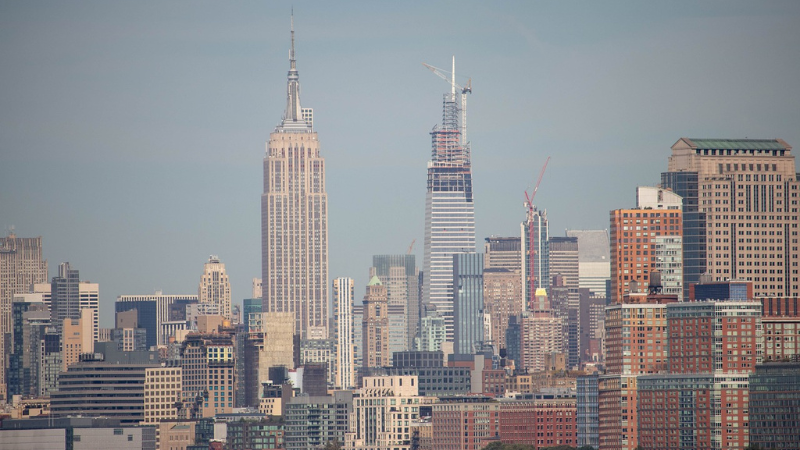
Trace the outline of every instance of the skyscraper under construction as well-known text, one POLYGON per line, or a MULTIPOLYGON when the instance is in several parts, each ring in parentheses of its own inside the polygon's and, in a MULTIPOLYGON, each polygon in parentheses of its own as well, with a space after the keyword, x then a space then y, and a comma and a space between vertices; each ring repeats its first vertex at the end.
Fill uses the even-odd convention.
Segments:
POLYGON ((264 192, 262 196, 262 280, 263 312, 292 312, 295 318, 295 330, 305 339, 327 339, 328 293, 327 196, 325 186, 325 163, 320 154, 317 134, 313 129, 313 116, 311 108, 301 108, 299 76, 296 66, 294 46, 294 31, 293 26, 287 89, 287 103, 283 119, 270 136, 264 161, 264 192))
POLYGON ((461 106, 459 105, 455 81, 455 63, 450 78, 451 91, 444 95, 442 124, 432 129, 432 152, 428 167, 425 219, 423 304, 426 314, 437 312, 445 319, 447 341, 453 342, 453 253, 474 252, 476 247, 474 209, 471 172, 470 147, 464 136, 465 123, 463 119, 466 93, 471 92, 469 87, 461 89, 461 106))

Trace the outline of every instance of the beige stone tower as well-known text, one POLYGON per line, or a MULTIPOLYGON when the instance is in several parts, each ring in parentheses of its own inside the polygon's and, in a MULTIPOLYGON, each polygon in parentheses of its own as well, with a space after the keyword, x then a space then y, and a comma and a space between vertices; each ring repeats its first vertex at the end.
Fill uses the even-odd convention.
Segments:
POLYGON ((292 312, 295 318, 295 330, 304 339, 325 339, 328 335, 328 281, 327 196, 325 188, 325 161, 320 155, 317 133, 313 131, 313 114, 311 109, 301 107, 299 78, 294 53, 294 32, 293 27, 287 90, 287 104, 283 119, 270 136, 264 161, 264 191, 262 195, 262 299, 264 312, 292 312))
POLYGON ((229 279, 225 270, 225 266, 216 255, 212 255, 204 266, 204 272, 201 278, 198 290, 198 300, 201 304, 206 303, 218 305, 218 313, 227 319, 231 319, 231 291, 229 279))
POLYGON ((366 292, 363 302, 364 307, 362 328, 363 350, 363 367, 385 367, 391 365, 391 355, 389 351, 389 328, 387 288, 380 281, 377 276, 373 276, 367 285, 366 292))

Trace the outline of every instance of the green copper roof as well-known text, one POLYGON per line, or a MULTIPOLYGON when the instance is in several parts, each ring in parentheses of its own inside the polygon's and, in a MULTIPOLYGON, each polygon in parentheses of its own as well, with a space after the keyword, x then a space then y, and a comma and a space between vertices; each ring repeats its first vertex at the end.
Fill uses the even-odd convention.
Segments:
POLYGON ((380 280, 377 276, 373 276, 370 280, 367 286, 369 286, 382 285, 382 284, 380 280))
POLYGON ((689 138, 690 142, 695 144, 697 149, 734 150, 781 150, 786 149, 785 145, 775 139, 699 139, 689 138))

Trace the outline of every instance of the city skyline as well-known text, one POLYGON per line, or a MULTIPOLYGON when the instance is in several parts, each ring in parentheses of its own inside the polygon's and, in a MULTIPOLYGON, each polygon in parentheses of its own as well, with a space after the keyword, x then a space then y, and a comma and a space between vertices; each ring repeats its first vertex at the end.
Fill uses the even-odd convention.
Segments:
MULTIPOLYGON (((372 255, 403 253, 415 238, 417 261, 422 261, 424 180, 431 126, 439 121, 439 102, 447 87, 419 63, 445 66, 455 54, 459 72, 473 77, 469 123, 476 196, 476 242, 490 235, 516 236, 524 216, 523 191, 532 183, 546 157, 553 156, 535 201, 548 212, 552 236, 562 236, 564 229, 608 229, 608 211, 633 204, 632 187, 658 184, 673 145, 680 137, 780 138, 797 147, 798 92, 792 85, 800 64, 797 4, 586 5, 570 8, 514 3, 500 8, 471 2, 461 9, 445 4, 417 6, 306 3, 296 10, 298 69, 303 72, 304 101, 315 107, 315 127, 323 136, 330 204, 330 279, 352 277, 361 300, 372 255), (559 30, 567 20, 576 30, 559 30)), ((280 117, 288 40, 288 5, 263 5, 219 10, 171 5, 0 5, 0 54, 9 63, 0 68, 0 147, 5 160, 0 178, 0 227, 16 226, 17 236, 43 236, 43 259, 49 260, 49 282, 61 262, 73 262, 84 278, 101 285, 101 326, 109 325, 116 296, 163 292, 188 295, 196 290, 197 275, 209 254, 219 254, 230 273, 234 305, 249 297, 251 279, 260 273, 258 201, 263 143, 280 117)))

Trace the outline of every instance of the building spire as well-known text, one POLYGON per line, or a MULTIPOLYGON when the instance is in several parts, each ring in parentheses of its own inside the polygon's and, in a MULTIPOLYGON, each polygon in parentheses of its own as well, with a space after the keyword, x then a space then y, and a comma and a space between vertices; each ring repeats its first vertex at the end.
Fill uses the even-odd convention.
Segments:
POLYGON ((292 9, 291 18, 291 44, 289 58, 290 64, 290 68, 288 72, 287 93, 287 104, 282 125, 283 129, 294 128, 301 128, 306 129, 310 125, 303 119, 300 101, 300 95, 299 74, 296 67, 294 36, 293 7, 292 9))

